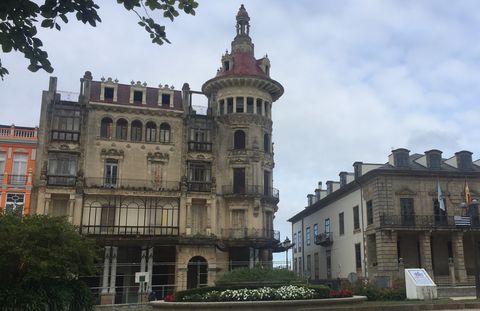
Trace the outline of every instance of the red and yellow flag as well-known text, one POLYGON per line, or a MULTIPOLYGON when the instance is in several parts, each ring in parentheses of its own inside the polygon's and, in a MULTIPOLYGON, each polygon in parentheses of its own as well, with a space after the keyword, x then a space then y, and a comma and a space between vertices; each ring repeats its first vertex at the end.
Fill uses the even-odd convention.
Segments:
POLYGON ((471 200, 471 195, 468 185, 467 180, 465 180, 464 190, 465 200, 465 201, 467 204, 471 203, 472 199, 471 200))

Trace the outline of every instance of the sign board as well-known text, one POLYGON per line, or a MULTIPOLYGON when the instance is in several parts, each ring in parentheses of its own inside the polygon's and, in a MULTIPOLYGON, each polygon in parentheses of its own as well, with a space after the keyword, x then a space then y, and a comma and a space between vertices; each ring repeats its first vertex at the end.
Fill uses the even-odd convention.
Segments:
POLYGON ((437 298, 437 289, 436 285, 428 274, 425 269, 421 268, 417 268, 413 269, 405 269, 405 282, 407 299, 419 299, 428 300, 437 298))
POLYGON ((135 283, 144 283, 149 282, 149 272, 136 272, 135 275, 135 283))

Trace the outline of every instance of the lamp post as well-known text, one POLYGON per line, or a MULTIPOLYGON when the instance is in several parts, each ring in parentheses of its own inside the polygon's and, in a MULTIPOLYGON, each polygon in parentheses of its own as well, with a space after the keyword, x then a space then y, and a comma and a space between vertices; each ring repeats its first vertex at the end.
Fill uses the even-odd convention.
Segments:
POLYGON ((285 240, 282 243, 283 248, 285 249, 286 257, 286 266, 287 270, 289 269, 288 258, 288 249, 292 247, 292 244, 288 237, 288 235, 285 240))

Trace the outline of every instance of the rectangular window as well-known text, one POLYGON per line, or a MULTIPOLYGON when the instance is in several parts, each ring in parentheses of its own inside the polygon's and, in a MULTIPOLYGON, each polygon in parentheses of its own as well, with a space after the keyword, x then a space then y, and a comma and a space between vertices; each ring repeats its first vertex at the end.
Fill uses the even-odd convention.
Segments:
POLYGON ((271 176, 269 171, 264 171, 264 195, 267 196, 271 196, 272 194, 272 190, 270 186, 270 184, 271 176))
POLYGON ((245 172, 245 168, 234 168, 233 171, 233 192, 237 194, 244 194, 246 193, 245 172))
POLYGON ((4 171, 5 169, 6 153, 4 152, 0 152, 0 185, 3 181, 4 171))
POLYGON ((235 229, 244 229, 245 227, 245 211, 243 210, 232 210, 232 228, 235 229))
POLYGON ((188 162, 188 191, 194 191, 207 192, 211 190, 211 162, 188 162))
POLYGON ((166 107, 170 106, 170 102, 171 98, 170 94, 162 94, 161 97, 162 102, 162 106, 168 106, 166 107))
POLYGON ((48 169, 47 173, 48 177, 47 182, 50 185, 57 185, 70 186, 75 184, 77 168, 78 157, 76 154, 58 153, 50 153, 48 156, 48 169))
POLYGON ((73 141, 77 142, 79 140, 80 130, 80 111, 71 109, 59 109, 55 110, 52 122, 52 140, 57 141, 73 141))
POLYGON ((9 184, 14 185, 25 185, 26 183, 27 166, 28 158, 28 154, 22 153, 14 153, 13 158, 13 162, 12 171, 10 177, 9 184))
POLYGON ((233 113, 233 98, 227 98, 227 112, 228 114, 233 113))
POLYGON ((262 115, 262 105, 263 107, 262 99, 258 98, 256 100, 256 113, 260 115, 262 115))
POLYGON ((113 101, 114 95, 114 88, 112 87, 105 87, 104 90, 104 100, 107 101, 113 101))
POLYGON ((325 220, 325 231, 323 231, 327 234, 329 234, 331 231, 330 223, 330 219, 328 218, 326 219, 325 220))
POLYGON ((225 104, 224 100, 220 100, 219 103, 219 113, 220 115, 224 115, 225 111, 224 108, 225 110, 225 104))
POLYGON ((295 232, 293 235, 293 240, 294 246, 293 251, 296 252, 297 250, 298 243, 297 240, 297 235, 295 232))
POLYGON ((373 224, 373 207, 372 200, 370 200, 366 202, 367 221, 367 225, 369 225, 373 224))
POLYGON ((239 113, 243 113, 244 111, 244 98, 242 97, 237 97, 236 100, 236 112, 239 113))
POLYGON ((250 97, 247 97, 247 113, 253 113, 254 107, 254 98, 250 97))
POLYGON ((360 229, 360 222, 359 211, 359 207, 358 205, 353 207, 353 216, 354 230, 356 230, 360 229))
POLYGON ((314 229, 314 238, 316 238, 317 237, 319 232, 318 231, 318 224, 314 224, 313 231, 314 229))
POLYGON ((118 160, 112 159, 107 159, 105 163, 105 178, 104 182, 106 187, 109 187, 114 188, 117 186, 119 173, 118 172, 118 160))
POLYGON ((401 217, 402 225, 407 226, 414 226, 415 224, 414 200, 413 198, 412 198, 400 198, 400 205, 401 217))
POLYGON ((269 102, 266 102, 265 100, 264 105, 265 105, 264 114, 266 117, 270 117, 270 106, 269 102))
POLYGON ((314 253, 314 277, 317 281, 319 278, 319 253, 314 253))
POLYGON ((300 231, 299 230, 297 234, 298 238, 298 251, 301 252, 303 238, 302 237, 302 232, 300 231))
POLYGON ((24 194, 20 193, 7 193, 6 196, 5 210, 10 212, 19 213, 19 214, 23 213, 24 201, 24 194))
POLYGON ((310 227, 306 227, 306 244, 308 247, 311 243, 310 232, 310 227))
POLYGON ((342 213, 339 213, 339 235, 343 235, 345 231, 344 222, 344 212, 340 212, 342 213))
POLYGON ((133 101, 135 102, 139 102, 140 104, 143 100, 143 91, 140 91, 136 90, 135 92, 134 90, 133 97, 133 101))
POLYGON ((362 267, 362 260, 361 249, 361 245, 362 244, 358 243, 356 244, 355 245, 355 257, 356 267, 357 269, 361 269, 362 267))
POLYGON ((311 256, 309 253, 307 256, 307 262, 306 267, 307 277, 310 278, 311 278, 311 256))

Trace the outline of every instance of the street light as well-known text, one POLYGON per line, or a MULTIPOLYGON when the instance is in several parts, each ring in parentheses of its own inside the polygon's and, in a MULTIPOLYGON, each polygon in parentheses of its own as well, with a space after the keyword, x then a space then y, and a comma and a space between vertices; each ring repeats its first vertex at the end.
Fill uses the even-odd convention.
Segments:
POLYGON ((282 242, 282 246, 285 250, 286 254, 286 266, 287 270, 289 269, 288 258, 288 249, 292 247, 293 246, 287 235, 285 240, 282 242))

